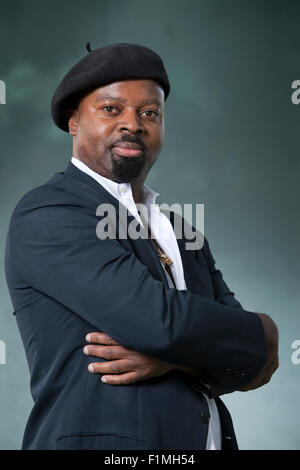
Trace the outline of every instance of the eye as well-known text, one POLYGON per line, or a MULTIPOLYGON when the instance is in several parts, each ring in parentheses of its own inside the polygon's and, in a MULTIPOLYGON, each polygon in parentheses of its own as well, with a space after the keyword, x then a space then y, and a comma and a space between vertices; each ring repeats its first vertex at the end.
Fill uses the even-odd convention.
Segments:
POLYGON ((112 114, 111 113, 111 110, 116 109, 114 106, 108 105, 106 106, 104 106, 103 109, 106 109, 108 113, 112 114))
POLYGON ((153 114, 156 116, 158 116, 158 112, 157 112, 153 110, 147 110, 143 112, 146 113, 152 113, 151 115, 147 114, 147 117, 154 117, 153 114))

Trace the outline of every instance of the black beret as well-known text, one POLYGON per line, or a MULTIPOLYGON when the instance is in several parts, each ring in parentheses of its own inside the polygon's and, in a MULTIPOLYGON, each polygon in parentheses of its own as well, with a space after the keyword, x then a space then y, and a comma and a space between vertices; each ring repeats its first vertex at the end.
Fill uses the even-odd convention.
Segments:
POLYGON ((70 69, 60 82, 51 100, 51 114, 54 121, 57 126, 64 131, 69 132, 68 125, 67 109, 78 104, 81 98, 94 89, 108 84, 114 82, 129 79, 137 79, 141 78, 152 79, 158 82, 164 91, 166 101, 170 91, 170 85, 167 74, 162 60, 158 54, 147 47, 135 44, 123 43, 116 43, 92 50, 88 49, 89 53, 70 69))

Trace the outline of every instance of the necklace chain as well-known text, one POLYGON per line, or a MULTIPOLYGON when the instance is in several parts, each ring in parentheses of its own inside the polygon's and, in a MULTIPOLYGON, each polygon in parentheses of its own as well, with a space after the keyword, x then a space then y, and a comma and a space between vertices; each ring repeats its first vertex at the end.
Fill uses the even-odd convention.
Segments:
MULTIPOLYGON (((151 237, 151 231, 149 225, 147 225, 148 233, 149 237, 151 240, 153 244, 157 254, 161 261, 165 266, 170 266, 174 263, 173 262, 167 255, 167 254, 162 251, 157 242, 155 239, 151 237)), ((141 218, 141 214, 139 210, 138 212, 141 218)))
POLYGON ((173 262, 167 255, 167 254, 162 251, 159 246, 156 240, 151 238, 151 233, 149 225, 148 228, 148 233, 154 245, 156 251, 161 261, 164 265, 170 266, 174 263, 173 262))

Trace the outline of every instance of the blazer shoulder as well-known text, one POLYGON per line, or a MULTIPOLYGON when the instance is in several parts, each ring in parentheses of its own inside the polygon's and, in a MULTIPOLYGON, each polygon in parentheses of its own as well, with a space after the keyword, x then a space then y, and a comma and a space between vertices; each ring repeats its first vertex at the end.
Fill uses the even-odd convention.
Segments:
POLYGON ((13 210, 11 218, 15 218, 16 216, 35 209, 40 209, 44 207, 67 205, 84 206, 84 199, 78 194, 69 190, 68 186, 64 182, 65 177, 63 173, 56 173, 53 177, 44 183, 30 190, 23 195, 17 203, 13 210))
POLYGON ((88 199, 83 197, 75 192, 70 191, 61 184, 62 179, 50 178, 52 179, 43 184, 32 189, 23 195, 15 207, 10 217, 7 235, 7 251, 11 253, 22 250, 27 250, 30 245, 35 245, 42 243, 49 247, 51 243, 55 243, 60 244, 65 243, 83 238, 87 240, 94 239, 97 221, 96 212, 88 199))

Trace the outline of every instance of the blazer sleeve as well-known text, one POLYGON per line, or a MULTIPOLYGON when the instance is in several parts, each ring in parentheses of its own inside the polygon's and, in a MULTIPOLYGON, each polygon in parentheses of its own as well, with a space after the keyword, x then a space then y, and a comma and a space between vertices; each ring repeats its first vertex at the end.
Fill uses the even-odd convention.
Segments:
POLYGON ((243 308, 239 301, 235 297, 234 291, 231 291, 224 279, 221 271, 216 268, 216 262, 211 252, 208 240, 204 236, 204 245, 203 250, 211 280, 213 286, 214 296, 215 301, 228 306, 235 308, 243 309, 243 308))
MULTIPOLYGON (((235 294, 228 286, 224 279, 221 271, 216 266, 216 262, 211 252, 209 243, 206 237, 204 235, 203 252, 212 283, 215 301, 223 305, 231 307, 231 308, 240 309, 242 315, 243 308, 239 301, 235 298, 235 294)), ((204 377, 199 370, 199 377, 188 377, 190 384, 198 391, 205 391, 205 388, 208 387, 207 393, 211 395, 220 395, 228 392, 219 388, 217 392, 211 389, 211 382, 210 377, 204 377)), ((239 375, 240 370, 235 370, 229 367, 226 373, 239 375)), ((195 253, 197 260, 199 256, 199 251, 196 251, 195 253)))
POLYGON ((100 240, 96 235, 96 224, 98 220, 91 209, 83 206, 80 200, 53 203, 51 197, 52 188, 40 187, 24 196, 16 208, 11 219, 6 248, 6 268, 8 272, 12 264, 22 278, 29 286, 61 303, 76 315, 80 316, 96 330, 104 331, 122 345, 179 365, 197 368, 205 373, 206 379, 216 391, 221 390, 228 393, 251 381, 258 373, 266 361, 266 348, 263 328, 260 318, 255 313, 219 303, 189 292, 166 288, 163 283, 153 278, 146 266, 131 252, 127 250, 115 239, 100 240), (240 375, 228 375, 228 369, 241 371, 240 375))

